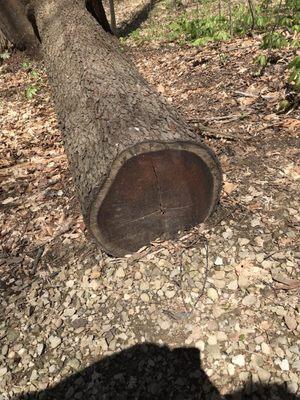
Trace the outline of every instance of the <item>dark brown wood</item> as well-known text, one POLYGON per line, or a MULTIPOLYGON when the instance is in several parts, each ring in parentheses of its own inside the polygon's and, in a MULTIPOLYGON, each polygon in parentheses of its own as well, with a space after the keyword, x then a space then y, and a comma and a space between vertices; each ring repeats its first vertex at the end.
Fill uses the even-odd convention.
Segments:
POLYGON ((6 38, 17 48, 21 50, 28 50, 34 53, 39 46, 39 42, 35 34, 32 26, 30 22, 27 17, 27 11, 24 5, 18 0, 0 0, 0 27, 6 38))
POLYGON ((87 9, 93 16, 106 32, 112 33, 113 31, 110 26, 106 16, 106 14, 101 0, 86 0, 86 7, 87 9))
POLYGON ((212 212, 218 200, 221 184, 221 173, 219 164, 214 154, 187 125, 171 106, 149 86, 119 49, 116 39, 104 31, 86 9, 84 0, 40 0, 35 8, 36 21, 42 41, 44 55, 60 125, 63 135, 66 150, 86 225, 102 248, 109 253, 118 256, 134 251, 159 236, 172 236, 177 232, 204 221, 212 212))
POLYGON ((9 44, 9 42, 4 33, 0 30, 0 51, 1 53, 7 49, 9 44))

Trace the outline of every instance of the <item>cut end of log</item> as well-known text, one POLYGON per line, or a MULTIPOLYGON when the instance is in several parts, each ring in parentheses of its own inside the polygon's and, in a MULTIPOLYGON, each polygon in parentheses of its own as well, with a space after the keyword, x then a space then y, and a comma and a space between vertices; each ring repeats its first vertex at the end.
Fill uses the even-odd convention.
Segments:
POLYGON ((103 248, 109 253, 116 256, 120 256, 137 251, 141 247, 159 237, 168 238, 174 237, 179 230, 183 231, 206 220, 213 210, 218 201, 222 181, 220 166, 212 152, 202 143, 198 144, 186 142, 166 143, 149 142, 140 144, 122 153, 112 166, 110 175, 98 193, 90 209, 90 226, 92 233, 103 248))

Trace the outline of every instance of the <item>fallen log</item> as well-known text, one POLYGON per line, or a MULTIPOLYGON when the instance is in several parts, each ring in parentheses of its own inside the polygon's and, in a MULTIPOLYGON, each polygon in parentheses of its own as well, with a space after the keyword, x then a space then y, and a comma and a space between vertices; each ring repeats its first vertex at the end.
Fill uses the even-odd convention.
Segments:
POLYGON ((70 165, 86 225, 102 248, 110 254, 120 256, 137 250, 157 237, 172 237, 177 231, 186 229, 205 220, 213 211, 218 201, 221 184, 221 173, 219 164, 214 154, 187 125, 174 109, 151 88, 122 53, 115 39, 101 28, 95 19, 86 9, 84 0, 39 0, 35 7, 35 15, 61 130, 70 165))
POLYGON ((35 34, 34 30, 27 16, 26 6, 18 0, 0 0, 0 28, 4 37, 11 43, 20 50, 29 50, 35 52, 39 45, 39 41, 35 34))

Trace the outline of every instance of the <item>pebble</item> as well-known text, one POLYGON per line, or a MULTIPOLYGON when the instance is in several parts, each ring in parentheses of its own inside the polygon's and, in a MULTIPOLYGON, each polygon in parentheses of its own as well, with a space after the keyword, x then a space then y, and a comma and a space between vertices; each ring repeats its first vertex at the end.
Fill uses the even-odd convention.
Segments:
POLYGON ((165 294, 168 299, 172 299, 176 294, 176 292, 174 291, 166 291, 165 294))
POLYGON ((230 376, 234 376, 235 374, 235 366, 233 364, 229 363, 227 367, 228 373, 230 376))
POLYGON ((235 356, 232 358, 232 363, 240 367, 246 366, 245 365, 245 359, 244 355, 240 354, 235 356))
POLYGON ((215 359, 219 359, 221 357, 220 348, 218 344, 214 345, 208 345, 207 348, 207 352, 215 361, 215 359))
POLYGON ((241 288, 247 288, 250 284, 249 278, 244 275, 240 275, 238 278, 238 286, 241 288))
POLYGON ((6 345, 3 345, 1 352, 2 355, 5 356, 7 355, 8 351, 9 350, 8 345, 4 344, 6 345))
POLYGON ((280 363, 279 365, 282 371, 289 371, 289 363, 287 359, 283 359, 280 363))
POLYGON ((159 320, 158 322, 161 329, 166 330, 170 328, 171 326, 171 325, 170 321, 166 320, 159 320))
POLYGON ((215 291, 217 290, 213 288, 209 288, 207 291, 207 294, 208 298, 209 298, 214 301, 218 300, 219 296, 217 291, 215 291))
POLYGON ((217 344, 217 340, 216 336, 212 335, 208 337, 207 343, 210 345, 215 345, 217 344))
POLYGON ((263 353, 267 355, 270 355, 271 353, 271 349, 269 345, 267 343, 263 342, 262 344, 261 342, 261 348, 263 353))
POLYGON ((294 330, 297 328, 297 322, 294 316, 290 314, 286 314, 284 317, 285 322, 289 330, 293 331, 294 330))
POLYGON ((115 277, 118 278, 123 278, 125 277, 125 273, 123 267, 119 267, 116 271, 115 273, 115 277))
POLYGON ((228 289, 234 291, 238 288, 238 281, 236 280, 232 281, 227 285, 227 287, 228 289))
POLYGON ((292 368, 298 371, 300 371, 300 359, 296 360, 292 365, 292 368))
POLYGON ((200 351, 204 351, 205 347, 205 342, 201 340, 200 340, 195 343, 195 347, 199 349, 200 351))
POLYGON ((146 293, 142 293, 141 296, 141 300, 144 302, 149 302, 150 300, 150 298, 148 294, 146 293))
POLYGON ((7 370, 8 372, 7 367, 0 367, 0 377, 4 376, 7 372, 7 370))
POLYGON ((216 257, 214 264, 217 266, 222 266, 223 264, 223 259, 222 258, 218 256, 219 257, 216 257))
POLYGON ((60 337, 54 336, 50 336, 49 339, 50 345, 52 349, 57 348, 61 343, 62 342, 60 337))
POLYGON ((239 237, 238 242, 240 246, 244 246, 248 244, 249 244, 250 240, 246 238, 240 238, 239 237))
POLYGON ((295 382, 288 382, 287 385, 287 387, 290 393, 295 394, 297 393, 298 389, 298 384, 295 382))
POLYGON ((256 298, 254 295, 250 294, 243 298, 242 303, 243 305, 247 306, 251 306, 255 304, 257 299, 256 298))
POLYGON ((271 377, 271 373, 268 371, 264 369, 260 368, 258 370, 258 375, 259 379, 263 382, 267 382, 269 381, 271 377))
POLYGON ((37 346, 37 355, 39 356, 43 353, 45 345, 43 343, 39 343, 37 346))

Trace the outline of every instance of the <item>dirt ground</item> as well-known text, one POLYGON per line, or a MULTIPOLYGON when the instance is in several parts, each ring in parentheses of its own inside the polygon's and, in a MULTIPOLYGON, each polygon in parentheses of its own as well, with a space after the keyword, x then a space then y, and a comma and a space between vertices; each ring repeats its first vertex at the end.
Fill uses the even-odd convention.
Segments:
POLYGON ((293 109, 285 113, 278 113, 278 103, 291 92, 287 84, 287 65, 294 53, 288 48, 274 55, 276 62, 270 65, 259 76, 253 60, 260 52, 258 39, 254 37, 207 45, 202 48, 181 47, 166 43, 137 45, 130 40, 123 44, 125 52, 149 83, 174 105, 218 155, 223 169, 224 186, 218 209, 210 220, 172 241, 157 241, 140 252, 121 259, 114 259, 101 253, 87 234, 81 217, 59 131, 43 64, 24 59, 21 53, 14 54, 0 66, 0 117, 1 121, 0 198, 0 294, 1 298, 0 321, 0 400, 12 399, 21 393, 38 392, 62 383, 44 394, 44 398, 123 399, 218 399, 222 397, 274 399, 296 398, 300 387, 299 228, 299 135, 300 131, 299 110, 293 109), (29 100, 33 88, 38 92, 29 100))

